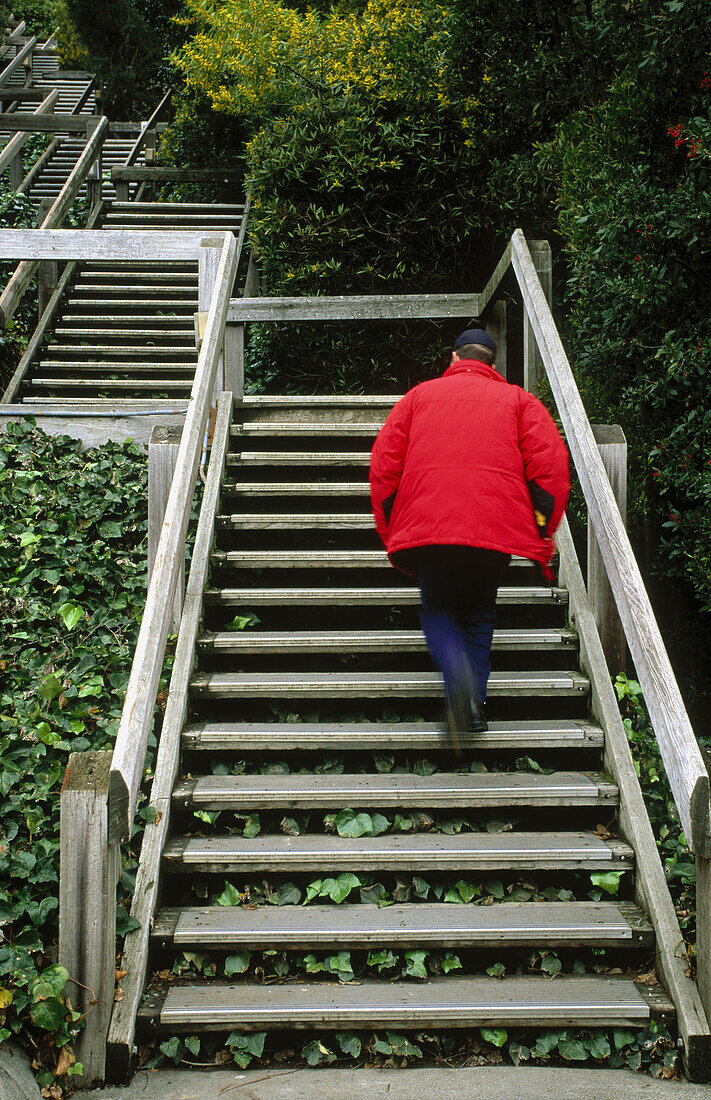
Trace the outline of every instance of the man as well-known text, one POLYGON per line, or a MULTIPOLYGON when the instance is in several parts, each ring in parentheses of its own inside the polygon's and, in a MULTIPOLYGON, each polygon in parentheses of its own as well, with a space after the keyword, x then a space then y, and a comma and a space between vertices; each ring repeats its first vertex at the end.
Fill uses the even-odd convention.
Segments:
POLYGON ((430 654, 443 675, 449 728, 456 745, 459 733, 486 731, 485 705, 498 588, 512 553, 539 562, 549 577, 554 533, 564 512, 569 490, 567 450, 549 413, 537 398, 503 379, 495 368, 496 341, 482 329, 467 329, 455 341, 449 367, 442 377, 415 386, 394 406, 373 446, 370 468, 371 501, 376 527, 393 565, 418 578, 421 591, 421 622, 430 654))

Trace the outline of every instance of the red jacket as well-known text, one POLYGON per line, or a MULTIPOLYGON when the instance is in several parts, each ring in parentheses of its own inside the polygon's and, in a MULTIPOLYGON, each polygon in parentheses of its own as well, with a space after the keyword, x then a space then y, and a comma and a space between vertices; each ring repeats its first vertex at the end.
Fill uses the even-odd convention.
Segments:
POLYGON ((442 377, 415 386, 394 406, 373 446, 370 467, 371 502, 377 530, 391 559, 397 551, 427 545, 461 545, 492 549, 539 561, 545 568, 554 550, 552 536, 563 515, 569 491, 568 452, 549 413, 537 398, 507 381, 492 367, 477 360, 462 360, 449 367, 442 377))

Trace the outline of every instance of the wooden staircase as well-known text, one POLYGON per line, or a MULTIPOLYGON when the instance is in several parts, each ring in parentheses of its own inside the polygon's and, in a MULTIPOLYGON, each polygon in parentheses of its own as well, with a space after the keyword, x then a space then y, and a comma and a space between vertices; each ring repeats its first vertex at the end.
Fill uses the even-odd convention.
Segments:
MULTIPOLYGON (((167 400, 188 400, 197 361, 193 318, 198 305, 198 261, 93 261, 69 265, 61 279, 53 315, 38 346, 31 345, 22 369, 23 382, 13 400, 40 409, 63 402, 98 410, 131 411, 139 401, 143 409, 164 408, 167 400)), ((104 229, 214 232, 228 230, 239 233, 245 206, 158 202, 105 202, 99 224, 104 229)))
MULTIPOLYGON (((582 669, 565 586, 541 584, 529 562, 514 559, 501 592, 490 689, 488 733, 467 737, 457 758, 443 729, 440 676, 432 669, 417 622, 418 593, 409 579, 391 569, 373 531, 367 488, 368 450, 394 399, 382 397, 319 398, 246 397, 231 432, 187 720, 183 728, 179 775, 173 789, 170 834, 163 850, 159 909, 153 921, 147 987, 138 1014, 138 1036, 310 1029, 318 1037, 332 1030, 503 1027, 645 1027, 653 1017, 672 1017, 673 1007, 660 985, 634 979, 653 965, 654 935, 646 914, 635 903, 635 851, 618 829, 619 790, 604 765, 605 731, 590 714, 590 680, 582 669), (334 973, 309 974, 337 952, 346 952, 357 981, 339 981, 334 973), (426 978, 402 977, 404 951, 429 952, 426 978), (620 873, 619 900, 603 893, 589 876, 620 873), (559 953, 563 972, 553 980, 539 965, 549 952, 559 953), (227 959, 252 956, 238 980, 227 959), (226 883, 239 904, 224 905, 226 883), (203 974, 188 975, 198 955, 203 974), (453 951, 456 975, 445 973, 453 951)), ((121 1019, 129 1010, 119 1003, 112 1027, 115 1060, 121 1019)))

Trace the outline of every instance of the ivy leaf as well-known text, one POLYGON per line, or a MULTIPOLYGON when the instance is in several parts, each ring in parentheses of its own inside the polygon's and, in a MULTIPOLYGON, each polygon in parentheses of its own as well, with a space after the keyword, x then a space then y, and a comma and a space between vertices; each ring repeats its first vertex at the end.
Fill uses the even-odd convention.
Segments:
POLYGON ((225 880, 223 892, 216 898, 217 904, 223 906, 236 906, 241 904, 241 897, 239 891, 230 883, 225 880))
POLYGON ((415 950, 405 952, 406 965, 403 971, 404 975, 423 979, 427 978, 427 970, 425 964, 429 955, 429 951, 419 951, 415 950))
POLYGON ((496 1047, 501 1048, 508 1039, 508 1032, 504 1029, 481 1028, 480 1030, 480 1034, 483 1040, 490 1043, 496 1047))
POLYGON ((357 1036, 350 1032, 336 1032, 335 1037, 343 1054, 350 1054, 354 1060, 360 1056, 362 1046, 361 1040, 357 1036))
POLYGON ((558 1050, 561 1057, 566 1060, 579 1061, 586 1061, 588 1057, 588 1052, 580 1041, 576 1040, 561 1039, 558 1046, 558 1050))
POLYGON ((330 1050, 319 1040, 314 1040, 303 1047, 301 1053, 303 1057, 309 1065, 313 1066, 325 1063, 329 1064, 336 1060, 336 1055, 330 1050))
POLYGON ((62 620, 67 631, 72 631, 83 617, 85 613, 83 608, 78 604, 71 602, 66 602, 58 609, 58 613, 62 620))
POLYGON ((228 977, 246 972, 248 970, 251 958, 251 951, 244 949, 228 956, 225 961, 225 975, 228 977))
POLYGON ((61 693, 62 687, 62 683, 56 674, 49 674, 42 682, 39 687, 39 693, 47 702, 51 701, 61 693))
POLYGON ((614 871, 601 873, 591 873, 590 878, 592 883, 603 890, 608 894, 614 896, 618 895, 619 886, 623 871, 614 871))

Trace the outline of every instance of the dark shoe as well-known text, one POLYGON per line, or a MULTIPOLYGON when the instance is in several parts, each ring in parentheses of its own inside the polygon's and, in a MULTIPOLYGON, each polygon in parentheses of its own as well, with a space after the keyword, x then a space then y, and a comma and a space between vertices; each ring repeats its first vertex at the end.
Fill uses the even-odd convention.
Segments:
POLYGON ((470 718, 470 705, 468 696, 463 692, 459 691, 453 693, 452 697, 447 700, 447 722, 453 746, 457 755, 461 753, 461 737, 470 732, 471 725, 470 718))
POLYGON ((481 733, 488 731, 488 725, 486 719, 485 704, 481 701, 473 697, 469 701, 469 706, 470 716, 469 727, 472 733, 481 733))

